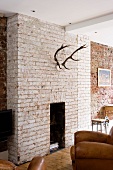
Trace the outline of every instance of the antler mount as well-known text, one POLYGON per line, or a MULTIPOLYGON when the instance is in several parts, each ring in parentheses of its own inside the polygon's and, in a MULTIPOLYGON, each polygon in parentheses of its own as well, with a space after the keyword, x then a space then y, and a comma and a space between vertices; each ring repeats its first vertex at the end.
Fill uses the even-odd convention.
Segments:
POLYGON ((54 55, 54 59, 56 62, 58 67, 61 69, 61 64, 65 69, 69 69, 66 67, 66 62, 70 59, 74 61, 80 61, 77 59, 75 60, 73 57, 74 54, 80 50, 84 48, 86 48, 86 44, 85 44, 81 46, 77 49, 68 57, 60 64, 57 58, 58 52, 67 47, 72 46, 70 45, 65 45, 64 47, 63 43, 60 48, 58 48, 54 55))

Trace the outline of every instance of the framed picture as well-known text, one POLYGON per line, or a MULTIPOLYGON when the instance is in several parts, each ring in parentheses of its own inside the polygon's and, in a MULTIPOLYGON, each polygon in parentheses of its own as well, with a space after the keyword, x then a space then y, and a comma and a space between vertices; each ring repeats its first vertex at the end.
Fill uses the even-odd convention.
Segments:
POLYGON ((107 69, 98 68, 98 86, 102 87, 107 86, 111 86, 111 70, 107 69))

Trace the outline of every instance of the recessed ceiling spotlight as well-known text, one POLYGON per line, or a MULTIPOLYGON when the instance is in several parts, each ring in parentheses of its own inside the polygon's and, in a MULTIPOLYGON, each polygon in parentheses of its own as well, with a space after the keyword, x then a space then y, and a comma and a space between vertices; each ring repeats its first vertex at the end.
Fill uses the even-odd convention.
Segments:
POLYGON ((96 31, 95 34, 97 33, 96 31))
POLYGON ((73 23, 68 23, 71 25, 73 23))
POLYGON ((35 12, 35 10, 30 10, 33 12, 35 12))

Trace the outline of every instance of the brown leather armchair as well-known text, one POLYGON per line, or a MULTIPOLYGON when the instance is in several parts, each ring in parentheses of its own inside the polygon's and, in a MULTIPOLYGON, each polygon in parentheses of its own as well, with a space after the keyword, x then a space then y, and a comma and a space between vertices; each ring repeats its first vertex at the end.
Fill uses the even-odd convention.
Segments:
MULTIPOLYGON (((37 156, 33 158, 30 163, 27 170, 46 170, 46 166, 45 163, 44 158, 40 156, 37 156)), ((20 170, 22 169, 11 162, 6 160, 0 160, 0 170, 20 170)))
POLYGON ((88 131, 79 131, 74 134, 74 146, 72 146, 70 150, 71 158, 72 162, 73 170, 113 170, 113 126, 110 131, 109 135, 100 132, 88 131))
POLYGON ((30 163, 27 170, 46 170, 46 167, 44 158, 40 156, 37 156, 33 158, 30 163))

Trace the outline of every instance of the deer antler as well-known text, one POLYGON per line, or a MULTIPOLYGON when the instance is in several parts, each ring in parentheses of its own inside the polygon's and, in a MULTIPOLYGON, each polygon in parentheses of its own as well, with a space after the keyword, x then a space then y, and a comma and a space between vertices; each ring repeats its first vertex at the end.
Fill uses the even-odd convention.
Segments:
POLYGON ((58 59, 56 57, 59 51, 65 48, 70 46, 71 45, 67 45, 63 46, 63 43, 59 49, 58 48, 54 55, 54 59, 61 70, 60 63, 59 64, 58 59))
POLYGON ((74 51, 70 56, 66 58, 64 62, 61 64, 67 69, 68 69, 65 65, 68 59, 71 59, 75 61, 79 61, 77 58, 76 60, 71 57, 78 51, 84 48, 86 48, 86 44, 85 44, 83 45, 74 51))

